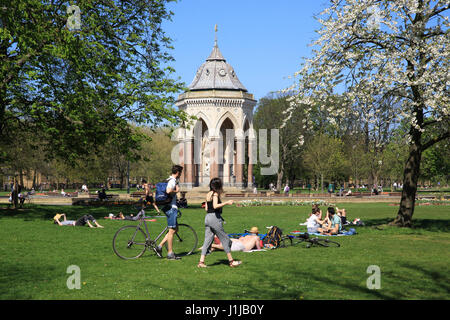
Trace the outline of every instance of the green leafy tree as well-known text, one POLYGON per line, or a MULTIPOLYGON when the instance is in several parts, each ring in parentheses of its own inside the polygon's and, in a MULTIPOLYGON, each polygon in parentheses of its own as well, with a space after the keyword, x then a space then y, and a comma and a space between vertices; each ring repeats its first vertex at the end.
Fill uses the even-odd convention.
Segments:
MULTIPOLYGON (((171 41, 165 34, 161 27, 163 21, 170 19, 172 13, 165 8, 169 0, 154 1, 140 0, 133 1, 95 0, 82 0, 69 3, 65 1, 25 0, 10 1, 0 0, 0 158, 13 160, 14 156, 8 151, 10 145, 15 143, 19 126, 21 131, 39 132, 42 148, 47 158, 59 158, 75 166, 76 159, 84 155, 100 152, 101 147, 110 141, 110 137, 115 134, 126 133, 127 122, 144 123, 154 127, 163 121, 175 123, 186 116, 173 108, 173 94, 181 90, 181 84, 169 77, 174 71, 169 65, 173 59, 169 53, 171 41)), ((123 150, 129 158, 128 150, 123 150)))
POLYGON ((332 137, 319 133, 307 142, 304 158, 303 158, 305 167, 309 169, 313 173, 317 180, 317 185, 320 185, 322 192, 325 178, 331 179, 335 179, 345 174, 345 171, 348 167, 348 162, 345 156, 343 145, 343 143, 340 139, 332 137))
POLYGON ((301 121, 301 116, 294 116, 290 118, 288 122, 283 125, 283 121, 285 117, 285 113, 288 109, 290 105, 289 100, 289 96, 285 94, 278 94, 280 95, 271 94, 259 100, 258 106, 253 119, 254 127, 256 130, 263 129, 279 129, 279 168, 276 179, 277 190, 281 190, 283 179, 292 181, 299 163, 301 163, 301 148, 303 144, 303 138, 299 138, 299 129, 301 121), (290 176, 285 177, 289 172, 290 176))

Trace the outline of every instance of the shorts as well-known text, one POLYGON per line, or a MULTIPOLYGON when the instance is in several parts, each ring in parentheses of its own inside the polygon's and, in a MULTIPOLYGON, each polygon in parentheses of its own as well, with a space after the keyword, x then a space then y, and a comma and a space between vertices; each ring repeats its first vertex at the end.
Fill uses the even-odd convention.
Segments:
POLYGON ((231 251, 243 251, 245 250, 245 246, 239 241, 230 241, 232 242, 231 247, 231 251))
POLYGON ((167 218, 167 222, 168 228, 175 229, 177 226, 177 220, 178 210, 179 209, 170 207, 170 209, 165 207, 162 211, 166 214, 167 218), (167 209, 169 210, 164 210, 165 209, 167 209))
POLYGON ((84 226, 87 222, 88 221, 92 221, 94 224, 96 221, 92 215, 84 215, 76 221, 75 226, 84 226))
POLYGON ((307 230, 308 233, 316 233, 318 232, 318 228, 316 227, 308 227, 307 230))
POLYGON ((147 195, 146 198, 146 202, 150 202, 152 205, 154 203, 154 199, 153 196, 147 195))

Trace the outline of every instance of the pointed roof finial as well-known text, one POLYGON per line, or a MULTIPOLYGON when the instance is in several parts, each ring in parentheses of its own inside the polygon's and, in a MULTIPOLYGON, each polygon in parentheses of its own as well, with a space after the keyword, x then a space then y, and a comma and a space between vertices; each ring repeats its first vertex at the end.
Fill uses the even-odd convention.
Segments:
POLYGON ((214 46, 217 47, 217 35, 218 27, 216 23, 215 26, 215 42, 214 46))

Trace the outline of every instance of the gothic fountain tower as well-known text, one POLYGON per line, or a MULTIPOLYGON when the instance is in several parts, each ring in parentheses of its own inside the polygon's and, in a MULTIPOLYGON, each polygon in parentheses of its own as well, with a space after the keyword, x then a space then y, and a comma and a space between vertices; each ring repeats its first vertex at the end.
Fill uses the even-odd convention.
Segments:
POLYGON ((221 178, 225 187, 234 187, 240 189, 253 186, 253 160, 251 150, 256 147, 255 138, 253 134, 253 110, 256 104, 253 94, 249 93, 239 80, 233 67, 227 63, 220 50, 217 43, 217 24, 215 30, 215 42, 211 53, 204 63, 199 67, 194 78, 187 91, 179 96, 175 104, 180 110, 184 110, 188 115, 197 117, 191 125, 178 129, 179 162, 184 168, 180 181, 183 188, 188 189, 195 187, 208 187, 211 179, 215 177, 221 178))

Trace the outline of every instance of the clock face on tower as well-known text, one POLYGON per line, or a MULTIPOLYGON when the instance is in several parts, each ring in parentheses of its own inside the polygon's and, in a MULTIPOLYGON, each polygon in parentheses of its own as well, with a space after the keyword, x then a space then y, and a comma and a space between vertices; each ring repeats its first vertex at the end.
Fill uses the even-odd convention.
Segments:
POLYGON ((219 75, 223 77, 224 75, 225 77, 226 73, 224 69, 220 69, 219 71, 219 75))

